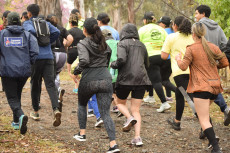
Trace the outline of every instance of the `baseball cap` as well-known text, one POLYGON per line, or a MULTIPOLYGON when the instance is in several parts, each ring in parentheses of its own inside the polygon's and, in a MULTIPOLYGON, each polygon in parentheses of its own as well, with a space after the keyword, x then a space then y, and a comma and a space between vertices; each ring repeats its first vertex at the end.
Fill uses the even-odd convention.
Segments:
POLYGON ((144 15, 143 19, 149 20, 153 20, 154 18, 154 13, 152 12, 146 12, 144 15))
POLYGON ((21 18, 22 20, 22 16, 23 17, 27 16, 27 12, 23 12, 21 18))
POLYGON ((8 14, 7 19, 9 25, 14 25, 20 23, 20 17, 18 13, 16 12, 12 12, 8 14))
POLYGON ((7 18, 7 15, 11 12, 7 10, 7 12, 6 10, 3 14, 3 17, 7 18))
POLYGON ((166 16, 162 16, 164 17, 161 17, 159 21, 156 23, 162 23, 166 25, 167 26, 169 26, 172 21, 170 17, 166 16))
POLYGON ((73 9, 71 12, 71 14, 73 14, 80 13, 78 9, 73 9))
POLYGON ((107 15, 109 14, 104 13, 100 13, 99 15, 98 13, 97 20, 101 21, 103 19, 110 16, 107 15))

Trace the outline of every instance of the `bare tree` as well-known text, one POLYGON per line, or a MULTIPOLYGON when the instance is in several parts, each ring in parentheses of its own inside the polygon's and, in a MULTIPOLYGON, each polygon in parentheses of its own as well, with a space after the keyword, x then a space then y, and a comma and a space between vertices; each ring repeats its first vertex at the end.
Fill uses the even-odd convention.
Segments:
POLYGON ((55 14, 57 16, 59 24, 62 25, 62 13, 60 4, 60 0, 35 0, 35 3, 39 5, 40 7, 40 14, 46 16, 50 14, 55 14))
POLYGON ((135 9, 134 10, 134 5, 135 1, 133 0, 129 0, 127 1, 128 9, 128 22, 131 23, 135 23, 135 14, 140 8, 144 1, 145 0, 141 0, 137 8, 135 9))
POLYGON ((113 26, 116 30, 120 31, 121 30, 121 26, 120 13, 121 13, 119 5, 120 0, 115 0, 114 10, 112 10, 113 18, 113 26))
POLYGON ((84 1, 85 0, 74 0, 74 5, 79 11, 82 17, 85 18, 86 17, 85 14, 84 1))

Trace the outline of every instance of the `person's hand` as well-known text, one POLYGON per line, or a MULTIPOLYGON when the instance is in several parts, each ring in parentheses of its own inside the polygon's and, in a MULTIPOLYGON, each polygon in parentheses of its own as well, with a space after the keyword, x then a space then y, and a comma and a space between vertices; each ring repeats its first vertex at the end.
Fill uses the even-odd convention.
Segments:
POLYGON ((80 79, 78 75, 69 74, 72 79, 73 79, 75 83, 78 83, 79 78, 80 79))
POLYGON ((175 59, 176 61, 181 60, 182 56, 182 54, 180 53, 176 55, 175 59))

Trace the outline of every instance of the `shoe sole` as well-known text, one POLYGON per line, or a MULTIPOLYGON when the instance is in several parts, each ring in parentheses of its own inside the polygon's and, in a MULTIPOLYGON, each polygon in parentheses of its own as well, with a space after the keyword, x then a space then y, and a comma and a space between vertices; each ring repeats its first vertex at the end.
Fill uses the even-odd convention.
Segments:
POLYGON ((132 126, 134 126, 137 122, 137 120, 132 120, 127 127, 123 127, 122 131, 123 129, 123 132, 129 132, 130 131, 132 126))
POLYGON ((65 91, 63 88, 60 92, 60 94, 59 99, 61 103, 63 100, 63 98, 65 91))
POLYGON ((102 127, 100 126, 104 123, 102 122, 97 123, 99 124, 95 124, 95 127, 102 127))
POLYGON ((20 132, 21 134, 25 134, 27 132, 27 128, 28 116, 23 116, 21 128, 20 126, 20 132))
POLYGON ((230 112, 229 110, 227 117, 224 122, 224 125, 227 126, 230 124, 230 112))
POLYGON ((176 127, 172 124, 174 123, 172 123, 168 120, 167 119, 168 124, 170 124, 174 130, 179 131, 182 129, 177 127, 176 127))
POLYGON ((87 140, 85 139, 81 139, 77 137, 73 137, 75 136, 72 137, 78 141, 79 141, 83 142, 87 140))
POLYGON ((35 117, 30 115, 30 116, 33 120, 38 121, 40 120, 40 117, 35 117))
POLYGON ((169 108, 166 108, 162 111, 158 111, 158 108, 157 111, 158 113, 162 113, 167 110, 171 109, 171 107, 167 107, 169 108))
POLYGON ((60 125, 61 123, 61 113, 59 112, 55 114, 55 121, 53 122, 53 126, 56 127, 60 125))
POLYGON ((143 146, 143 143, 141 142, 137 143, 130 143, 133 145, 138 146, 136 147, 143 146))
POLYGON ((87 115, 88 118, 95 116, 92 114, 91 115, 87 115))
POLYGON ((116 149, 112 151, 108 151, 105 153, 120 153, 120 150, 118 149, 116 149))

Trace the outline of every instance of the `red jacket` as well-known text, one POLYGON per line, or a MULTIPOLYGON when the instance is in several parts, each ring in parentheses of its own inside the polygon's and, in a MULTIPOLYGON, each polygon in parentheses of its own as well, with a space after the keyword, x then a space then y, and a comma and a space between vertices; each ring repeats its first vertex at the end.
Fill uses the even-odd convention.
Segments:
POLYGON ((0 31, 4 29, 4 26, 2 25, 0 25, 0 31))

